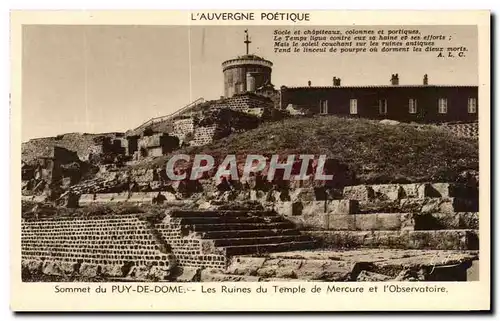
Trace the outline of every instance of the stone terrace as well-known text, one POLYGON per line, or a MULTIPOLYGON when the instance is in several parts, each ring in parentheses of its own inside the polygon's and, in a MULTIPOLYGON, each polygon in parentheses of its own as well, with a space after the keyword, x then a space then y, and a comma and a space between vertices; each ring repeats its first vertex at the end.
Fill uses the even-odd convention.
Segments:
MULTIPOLYGON (((289 191, 252 191, 249 196, 263 205, 265 209, 229 209, 169 210, 164 217, 153 221, 144 218, 145 214, 106 217, 62 218, 55 220, 23 220, 23 262, 26 271, 59 274, 76 274, 134 279, 176 280, 254 280, 254 275, 244 266, 260 264, 262 270, 277 271, 276 264, 294 272, 287 277, 262 272, 258 279, 271 280, 275 277, 292 279, 353 280, 364 270, 361 279, 399 277, 393 273, 364 264, 375 249, 397 254, 391 260, 399 265, 398 273, 403 273, 404 258, 426 255, 441 257, 442 265, 457 263, 461 267, 455 279, 463 280, 465 271, 478 259, 479 240, 478 233, 478 189, 470 186, 444 183, 424 183, 420 184, 397 184, 346 186, 343 190, 342 199, 326 200, 312 188, 299 188, 289 191), (347 261, 345 254, 338 261, 315 257, 321 252, 354 254, 347 261), (298 261, 283 254, 277 258, 273 253, 304 253, 298 261), (452 262, 448 257, 450 253, 459 258, 452 262), (238 272, 233 267, 237 262, 238 272)), ((161 192, 149 193, 82 195, 80 204, 124 202, 142 204, 158 202, 161 192)), ((426 272, 424 279, 437 278, 426 272)), ((418 267, 419 258, 409 262, 418 267)), ((160 199, 172 198, 167 194, 160 199)))
POLYGON ((259 254, 271 252, 312 248, 315 244, 310 237, 302 235, 290 222, 275 213, 255 210, 196 211, 176 210, 168 214, 160 221, 150 222, 139 214, 100 217, 76 218, 64 218, 44 220, 22 220, 22 257, 25 272, 32 274, 65 275, 79 275, 89 277, 100 277, 171 280, 191 268, 211 268, 226 269, 229 256, 244 254, 259 254))

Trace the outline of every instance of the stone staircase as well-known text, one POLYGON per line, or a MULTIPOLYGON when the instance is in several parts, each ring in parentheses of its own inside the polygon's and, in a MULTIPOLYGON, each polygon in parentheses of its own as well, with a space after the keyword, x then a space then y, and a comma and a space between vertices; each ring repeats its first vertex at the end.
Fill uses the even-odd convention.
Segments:
POLYGON ((312 237, 302 234, 292 222, 272 211, 256 210, 177 210, 170 213, 171 218, 179 219, 184 235, 191 235, 204 241, 205 246, 210 243, 220 253, 227 256, 246 254, 261 254, 274 252, 309 249, 314 248, 316 244, 312 237))

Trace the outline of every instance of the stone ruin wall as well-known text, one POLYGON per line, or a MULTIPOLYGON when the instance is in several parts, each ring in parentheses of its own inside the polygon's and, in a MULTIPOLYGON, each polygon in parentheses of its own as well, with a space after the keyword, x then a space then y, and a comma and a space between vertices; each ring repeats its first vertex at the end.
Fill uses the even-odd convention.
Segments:
MULTIPOLYGON (((478 208, 478 188, 460 184, 440 183, 418 183, 416 184, 391 184, 346 186, 343 191, 342 200, 319 200, 310 189, 299 190, 285 200, 280 200, 280 195, 275 191, 273 206, 275 211, 291 220, 310 235, 321 241, 325 247, 365 247, 417 249, 462 250, 477 250, 479 245, 478 240, 479 217, 478 208)), ((259 200, 258 194, 255 199, 259 200)))
POLYGON ((138 270, 150 270, 149 272, 167 276, 171 275, 176 267, 193 267, 224 268, 226 264, 226 256, 212 253, 213 249, 204 247, 200 239, 186 237, 183 233, 179 219, 171 219, 167 215, 163 221, 152 224, 140 218, 140 214, 125 215, 100 217, 45 219, 41 220, 22 220, 21 252, 23 265, 42 273, 55 275, 74 274, 83 276, 128 277, 134 277, 138 270))
MULTIPOLYGON (((219 100, 210 105, 210 109, 229 109, 254 115, 258 117, 262 117, 265 111, 273 107, 273 103, 268 98, 252 95, 243 95, 219 100)), ((190 145, 195 146, 200 146, 208 144, 213 141, 218 129, 217 125, 196 127, 193 122, 193 118, 188 118, 174 121, 174 129, 171 135, 178 137, 182 142, 188 134, 194 134, 194 138, 190 145)))
POLYGON ((445 124, 440 126, 441 128, 446 130, 450 132, 454 135, 459 137, 478 138, 479 136, 479 132, 478 123, 476 122, 474 123, 467 123, 449 124, 445 124))
POLYGON ((210 246, 204 245, 203 240, 196 238, 195 236, 183 235, 181 224, 181 219, 168 217, 162 222, 154 226, 157 230, 168 243, 171 247, 176 259, 178 260, 180 266, 187 267, 202 267, 225 268, 226 264, 226 257, 221 254, 214 253, 210 246))
POLYGON ((173 126, 174 128, 172 133, 170 133, 174 136, 178 137, 181 143, 185 140, 186 136, 193 133, 194 131, 194 122, 193 118, 189 118, 185 119, 180 119, 175 121, 173 126))
POLYGON ((194 138, 192 142, 191 141, 191 146, 202 146, 211 143, 214 139, 217 133, 218 127, 217 123, 211 126, 204 126, 196 127, 195 131, 194 132, 194 138))
MULTIPOLYGON (((478 250, 478 190, 468 185, 441 183, 419 183, 412 184, 357 185, 344 187, 341 199, 327 200, 312 187, 296 188, 292 190, 254 190, 223 193, 239 193, 240 200, 252 200, 262 205, 264 209, 271 210, 290 221, 305 234, 314 237, 324 248, 356 248, 363 247, 399 249, 478 250)), ((22 252, 23 266, 32 270, 41 270, 48 274, 57 273, 134 278, 141 271, 167 279, 174 267, 226 269, 230 259, 208 239, 202 239, 200 233, 187 227, 181 217, 169 213, 160 221, 141 218, 142 213, 101 217, 62 218, 45 220, 22 220, 22 252)), ((157 193, 118 193, 82 195, 79 205, 123 203, 154 204, 161 193, 169 201, 176 197, 168 192, 157 193)), ((229 196, 225 203, 235 198, 229 196)))
POLYGON ((220 109, 227 108, 241 112, 250 113, 261 117, 265 109, 273 108, 273 103, 267 98, 258 96, 248 95, 242 95, 240 96, 236 96, 218 101, 213 105, 213 109, 214 108, 220 109))

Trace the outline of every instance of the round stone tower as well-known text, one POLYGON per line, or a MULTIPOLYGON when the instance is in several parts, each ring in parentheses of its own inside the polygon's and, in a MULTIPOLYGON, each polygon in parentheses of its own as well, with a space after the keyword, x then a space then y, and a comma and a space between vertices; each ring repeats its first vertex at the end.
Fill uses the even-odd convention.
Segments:
POLYGON ((253 92, 258 88, 271 83, 272 62, 255 55, 249 54, 249 45, 251 42, 248 37, 248 32, 245 30, 246 37, 244 42, 246 45, 246 54, 223 62, 222 65, 224 77, 224 97, 231 97, 236 94, 247 92, 253 92))

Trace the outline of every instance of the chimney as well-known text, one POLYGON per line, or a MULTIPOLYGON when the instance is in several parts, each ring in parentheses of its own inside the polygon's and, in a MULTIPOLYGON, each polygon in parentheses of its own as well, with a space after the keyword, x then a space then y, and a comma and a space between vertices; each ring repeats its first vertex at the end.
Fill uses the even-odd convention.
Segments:
POLYGON ((391 85, 399 85, 399 78, 398 74, 392 74, 391 77, 391 85))
POLYGON ((423 80, 423 85, 428 85, 428 76, 429 75, 425 74, 423 80))
POLYGON ((333 86, 340 86, 341 84, 341 79, 336 77, 333 77, 333 86))

